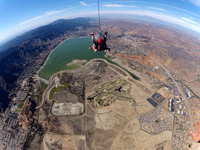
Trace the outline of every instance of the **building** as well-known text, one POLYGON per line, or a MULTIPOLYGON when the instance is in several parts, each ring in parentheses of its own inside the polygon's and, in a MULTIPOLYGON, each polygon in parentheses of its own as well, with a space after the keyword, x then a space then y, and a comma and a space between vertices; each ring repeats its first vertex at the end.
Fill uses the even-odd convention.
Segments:
POLYGON ((174 112, 175 102, 171 97, 168 102, 168 105, 169 111, 174 112))
POLYGON ((154 99, 158 102, 161 103, 165 98, 161 95, 158 93, 156 92, 152 95, 153 99, 154 99))
POLYGON ((18 120, 18 114, 14 113, 9 113, 11 114, 0 114, 0 119, 1 123, 0 124, 2 127, 0 130, 0 150, 1 148, 3 149, 14 150, 18 150, 22 149, 23 146, 25 142, 27 134, 27 131, 19 127, 18 120))
POLYGON ((169 87, 167 86, 165 86, 165 89, 169 90, 169 87))
POLYGON ((191 95, 190 90, 186 89, 188 90, 186 90, 189 98, 191 98, 191 95))
POLYGON ((189 99, 191 96, 190 90, 185 87, 183 87, 183 90, 185 94, 189 99))
POLYGON ((18 104, 14 105, 12 105, 10 111, 14 113, 17 109, 18 108, 18 104))
POLYGON ((179 99, 175 98, 174 101, 175 99, 177 103, 180 103, 182 101, 179 99))
POLYGON ((15 98, 16 102, 19 101, 24 101, 28 94, 28 92, 26 91, 20 91, 17 93, 16 100, 15 98))
POLYGON ((161 68, 159 66, 155 66, 156 71, 157 70, 161 68))
POLYGON ((151 98, 146 98, 147 101, 154 107, 156 107, 158 104, 156 101, 151 98))
POLYGON ((169 78, 169 76, 167 72, 165 72, 166 77, 169 78))

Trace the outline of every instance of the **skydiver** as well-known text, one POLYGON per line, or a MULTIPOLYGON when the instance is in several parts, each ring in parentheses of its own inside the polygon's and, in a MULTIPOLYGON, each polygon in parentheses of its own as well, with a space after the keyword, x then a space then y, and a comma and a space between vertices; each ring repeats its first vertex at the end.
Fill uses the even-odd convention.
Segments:
POLYGON ((92 33, 89 34, 92 35, 92 40, 93 44, 90 48, 89 46, 89 50, 94 49, 95 52, 104 50, 105 52, 110 51, 110 47, 109 49, 106 44, 107 36, 107 32, 104 33, 104 36, 100 33, 95 36, 94 35, 93 31, 92 33))

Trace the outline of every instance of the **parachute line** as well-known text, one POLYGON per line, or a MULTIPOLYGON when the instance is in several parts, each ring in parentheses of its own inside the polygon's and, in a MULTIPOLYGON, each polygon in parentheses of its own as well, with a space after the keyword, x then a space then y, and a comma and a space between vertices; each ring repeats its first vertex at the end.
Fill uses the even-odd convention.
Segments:
POLYGON ((99 4, 99 0, 98 1, 98 11, 99 23, 99 32, 100 30, 100 13, 99 4))

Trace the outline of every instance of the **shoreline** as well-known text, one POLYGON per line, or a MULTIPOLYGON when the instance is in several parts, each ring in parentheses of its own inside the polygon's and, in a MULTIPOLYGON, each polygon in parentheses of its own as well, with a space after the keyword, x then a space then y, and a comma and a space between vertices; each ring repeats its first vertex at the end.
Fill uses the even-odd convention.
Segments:
MULTIPOLYGON (((42 78, 42 77, 39 76, 39 73, 46 64, 49 59, 50 56, 51 56, 51 54, 55 49, 57 49, 58 46, 64 43, 66 41, 70 39, 73 39, 73 38, 85 38, 89 36, 73 37, 72 38, 69 37, 69 38, 65 39, 63 42, 60 43, 53 50, 52 49, 47 59, 46 60, 43 65, 39 69, 36 73, 38 77, 42 78)), ((49 81, 49 79, 45 79, 45 80, 48 80, 49 81)), ((44 78, 43 78, 44 79, 44 78)))
MULTIPOLYGON (((57 72, 50 76, 49 80, 49 84, 48 86, 42 94, 42 100, 41 104, 40 104, 35 108, 38 109, 43 105, 43 104, 45 100, 45 94, 50 91, 47 90, 50 90, 51 86, 52 86, 54 77, 61 73, 72 72, 77 72, 75 71, 83 69, 92 62, 97 60, 101 60, 105 62, 107 64, 111 66, 115 66, 116 67, 122 71, 124 71, 127 76, 132 79, 133 77, 125 70, 116 65, 111 63, 104 59, 100 58, 95 58, 89 61, 84 65, 79 68, 70 70, 62 70, 58 72, 57 72)), ((138 81, 134 79, 134 82, 141 82, 139 81, 138 81)), ((115 71, 118 73, 116 70, 115 71)))
MULTIPOLYGON (((63 43, 67 40, 70 38, 65 39, 63 42, 59 43, 53 50, 52 49, 48 57, 44 63, 37 72, 36 72, 39 77, 38 73, 39 75, 39 73, 46 64, 49 59, 50 56, 52 52, 56 49, 57 49, 58 46, 63 43)), ((46 80, 47 80, 47 79, 46 78, 46 80)))

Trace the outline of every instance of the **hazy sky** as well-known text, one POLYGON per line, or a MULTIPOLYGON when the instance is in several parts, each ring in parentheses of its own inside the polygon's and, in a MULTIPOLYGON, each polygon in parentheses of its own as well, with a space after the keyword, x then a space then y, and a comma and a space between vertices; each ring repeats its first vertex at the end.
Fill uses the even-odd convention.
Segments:
MULTIPOLYGON (((84 16, 93 17, 97 17, 97 13, 98 9, 97 0, 39 0, 0 0, 0 43, 6 39, 10 37, 18 35, 24 32, 29 30, 51 22, 61 18, 65 18, 86 17, 84 16)), ((126 14, 146 16, 152 17, 160 20, 179 25, 200 33, 200 0, 150 0, 128 1, 118 1, 100 0, 100 6, 101 16, 109 14, 116 17, 118 13, 119 14, 127 15, 126 14)))

